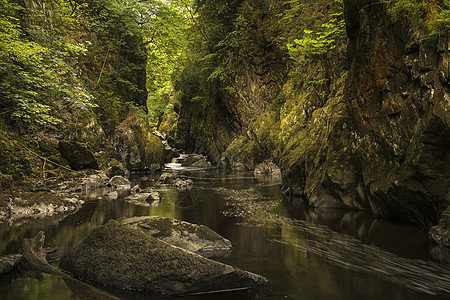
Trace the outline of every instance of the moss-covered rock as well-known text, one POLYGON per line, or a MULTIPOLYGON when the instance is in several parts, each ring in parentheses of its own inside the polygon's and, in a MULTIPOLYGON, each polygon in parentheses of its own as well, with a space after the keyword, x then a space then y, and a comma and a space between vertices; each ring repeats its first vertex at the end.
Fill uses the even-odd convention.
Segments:
POLYGON ((77 278, 100 284, 126 289, 144 290, 164 294, 178 295, 198 293, 205 293, 255 287, 266 284, 266 279, 253 273, 246 272, 234 267, 213 261, 192 253, 170 245, 146 234, 126 227, 114 221, 110 221, 105 225, 98 227, 81 243, 62 257, 60 264, 61 268, 77 278))
POLYGON ((111 140, 113 145, 121 155, 127 169, 131 171, 153 170, 160 170, 164 162, 164 146, 159 138, 154 134, 152 129, 147 121, 139 117, 134 115, 130 112, 129 116, 118 126, 111 140))
POLYGON ((207 257, 211 257, 219 251, 230 250, 232 246, 230 241, 221 236, 209 228, 205 226, 159 216, 150 216, 146 217, 137 217, 120 220, 121 223, 131 228, 136 229, 170 244, 192 252, 196 252, 201 255, 207 257))

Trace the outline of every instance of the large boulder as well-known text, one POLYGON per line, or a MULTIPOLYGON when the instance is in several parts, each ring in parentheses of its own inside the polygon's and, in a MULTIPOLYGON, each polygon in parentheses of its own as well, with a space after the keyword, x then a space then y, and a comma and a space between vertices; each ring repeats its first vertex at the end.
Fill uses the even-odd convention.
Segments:
POLYGON ((60 152, 61 156, 67 160, 70 166, 73 170, 92 169, 98 169, 99 167, 97 162, 93 154, 84 144, 74 141, 65 141, 63 140, 58 142, 58 149, 60 152))
POLYGON ((130 112, 126 119, 117 127, 113 135, 110 139, 112 144, 121 155, 122 159, 125 163, 127 169, 131 171, 151 171, 160 170, 164 163, 164 147, 159 138, 152 133, 152 129, 146 120, 138 116, 134 115, 130 112))
POLYGON ((192 252, 196 252, 201 255, 207 257, 213 257, 218 252, 223 253, 223 251, 231 250, 232 246, 230 241, 209 228, 205 226, 191 223, 175 219, 168 218, 160 216, 145 216, 143 217, 134 217, 121 220, 120 222, 130 228, 138 230, 146 234, 159 239, 174 246, 176 246, 192 252))
POLYGON ((115 221, 111 221, 106 224, 97 228, 81 243, 63 256, 60 262, 60 268, 68 272, 75 277, 88 281, 124 289, 145 290, 157 293, 173 295, 183 295, 221 291, 234 290, 257 287, 266 284, 267 280, 263 277, 234 267, 210 260, 194 253, 170 245, 160 240, 136 230, 131 229, 115 221))

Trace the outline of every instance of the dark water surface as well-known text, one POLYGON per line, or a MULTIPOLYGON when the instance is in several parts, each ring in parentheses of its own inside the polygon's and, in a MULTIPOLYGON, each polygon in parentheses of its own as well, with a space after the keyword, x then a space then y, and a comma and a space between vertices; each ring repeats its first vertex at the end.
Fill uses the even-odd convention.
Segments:
MULTIPOLYGON (((87 196, 87 201, 77 213, 65 217, 59 216, 38 220, 29 220, 12 224, 0 224, 0 255, 17 253, 23 237, 32 237, 42 230, 46 233, 46 247, 58 247, 56 257, 75 246, 97 226, 111 219, 134 216, 159 215, 206 225, 230 240, 234 246, 230 255, 218 260, 264 276, 271 282, 261 290, 178 298, 162 297, 149 294, 112 290, 107 291, 124 299, 236 299, 450 299, 450 268, 447 253, 430 243, 425 229, 378 220, 371 216, 361 212, 338 210, 314 210, 305 208, 301 200, 288 200, 283 198, 278 184, 264 178, 256 178, 251 175, 226 175, 218 173, 195 172, 187 175, 194 180, 194 188, 187 191, 179 191, 169 186, 156 185, 149 181, 139 181, 141 186, 154 186, 163 196, 159 206, 150 208, 135 206, 120 200, 99 199, 100 191, 94 191, 87 196)), ((11 275, 0 277, 0 299, 82 299, 77 288, 69 287, 60 277, 27 271, 24 278, 11 275)))

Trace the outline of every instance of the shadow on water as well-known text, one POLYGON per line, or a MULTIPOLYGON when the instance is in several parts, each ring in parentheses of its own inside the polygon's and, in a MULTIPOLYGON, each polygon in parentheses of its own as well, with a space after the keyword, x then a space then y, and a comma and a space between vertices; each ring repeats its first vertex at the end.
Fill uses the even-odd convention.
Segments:
MULTIPOLYGON (((178 190, 168 185, 156 184, 154 178, 136 179, 133 184, 139 183, 141 187, 153 187, 161 193, 161 204, 156 207, 143 207, 130 204, 122 200, 124 195, 115 200, 107 200, 102 197, 105 191, 99 190, 87 196, 87 201, 78 212, 64 216, 54 216, 46 219, 30 220, 12 224, 0 224, 0 255, 17 252, 24 237, 31 237, 41 230, 45 231, 47 236, 46 247, 58 247, 57 257, 72 248, 89 234, 95 227, 112 219, 135 216, 160 215, 206 225, 232 241, 233 247, 231 254, 218 260, 264 276, 271 282, 261 290, 200 296, 182 297, 187 300, 209 299, 378 299, 383 297, 390 299, 425 299, 446 298, 450 297, 450 269, 448 264, 438 262, 434 258, 446 259, 446 253, 430 246, 427 234, 424 229, 378 220, 363 212, 336 210, 316 210, 305 207, 301 201, 288 201, 282 197, 278 182, 267 178, 254 178, 251 174, 228 175, 215 172, 194 172, 178 174, 194 179, 194 188, 186 190, 178 190)), ((21 270, 21 274, 12 273, 0 278, 0 299, 89 299, 89 295, 81 295, 78 288, 56 276, 21 270)), ((121 299, 174 299, 158 295, 100 288, 121 299)))

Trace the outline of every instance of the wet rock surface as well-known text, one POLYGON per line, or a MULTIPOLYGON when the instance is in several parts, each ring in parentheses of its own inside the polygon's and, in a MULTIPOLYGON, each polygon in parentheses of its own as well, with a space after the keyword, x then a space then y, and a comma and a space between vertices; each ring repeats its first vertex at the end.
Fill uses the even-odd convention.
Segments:
POLYGON ((75 211, 85 202, 79 198, 78 195, 62 194, 57 194, 45 191, 31 192, 27 191, 15 192, 15 196, 9 196, 9 200, 6 207, 2 207, 0 211, 0 222, 7 220, 11 221, 15 221, 22 218, 29 218, 27 217, 40 218, 47 217, 55 214, 75 211))
POLYGON ((216 257, 216 254, 223 255, 224 251, 231 250, 232 246, 230 241, 209 228, 205 226, 159 216, 150 216, 148 217, 137 217, 120 220, 120 222, 130 228, 136 229, 148 235, 152 236, 170 244, 192 252, 196 252, 201 255, 207 257, 216 257))
POLYGON ((266 279, 258 275, 241 270, 237 268, 210 260, 195 254, 170 245, 136 230, 128 228, 114 221, 110 221, 106 225, 98 227, 83 241, 76 247, 63 256, 59 267, 77 278, 93 282, 125 289, 144 290, 162 294, 181 295, 219 291, 246 289, 263 285, 267 283, 266 279))

